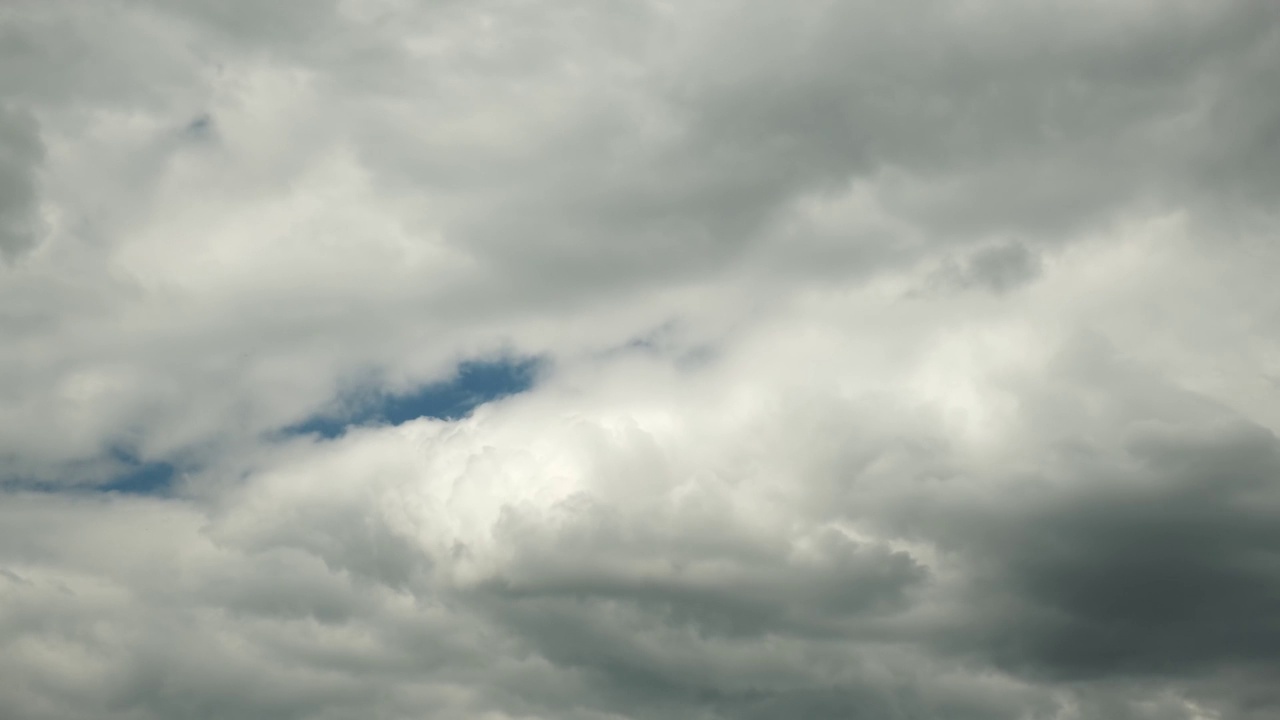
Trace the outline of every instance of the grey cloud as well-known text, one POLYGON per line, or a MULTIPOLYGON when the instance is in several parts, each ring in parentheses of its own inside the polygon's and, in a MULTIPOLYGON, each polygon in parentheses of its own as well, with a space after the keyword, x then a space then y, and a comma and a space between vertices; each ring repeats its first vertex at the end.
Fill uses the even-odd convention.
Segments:
POLYGON ((1106 22, 1082 6, 973 6, 971 14, 925 3, 884 6, 854 2, 780 16, 775 23, 758 23, 754 14, 725 20, 748 27, 745 33, 724 33, 744 43, 712 47, 714 73, 699 76, 683 94, 700 130, 691 145, 722 157, 761 159, 779 153, 758 167, 777 176, 796 173, 781 185, 789 193, 866 175, 888 179, 888 200, 944 237, 1005 230, 1033 230, 1040 236, 1146 202, 1181 204, 1224 195, 1202 180, 1213 165, 1249 184, 1249 166, 1224 160, 1242 145, 1255 146, 1257 133, 1230 133, 1228 109, 1247 106, 1254 123, 1272 114, 1253 86, 1273 52, 1274 5, 1254 2, 1214 7, 1125 8, 1125 21, 1106 22))
POLYGON ((54 5, 23 0, 7 5, 0 20, 0 86, 6 89, 7 100, 24 103, 58 126, 65 122, 76 128, 86 118, 62 110, 93 107, 118 110, 153 106, 199 78, 181 29, 138 13, 126 3, 101 4, 76 1, 54 5))
MULTIPOLYGON (((579 83, 608 83, 585 116, 566 118, 570 125, 528 137, 535 149, 492 158, 498 164, 472 166, 502 190, 503 203, 452 226, 490 252, 511 281, 559 284, 551 278, 588 275, 608 284, 673 280, 741 262, 744 253, 775 241, 777 226, 808 196, 836 193, 853 181, 871 182, 884 206, 923 228, 929 239, 915 252, 1016 232, 1054 245, 1083 227, 1147 208, 1227 208, 1246 186, 1263 198, 1269 185, 1242 157, 1268 158, 1261 127, 1232 132, 1234 108, 1262 127, 1270 115, 1255 86, 1272 69, 1274 8, 1266 3, 1236 3, 1214 8, 1125 8, 1125 20, 1109 24, 1082 7, 1061 5, 1043 13, 1027 7, 979 8, 973 17, 939 8, 854 3, 780 12, 758 3, 729 7, 701 21, 725 25, 683 48, 679 29, 659 24, 651 32, 669 32, 677 42, 671 59, 656 59, 647 75, 579 79, 579 83), (649 114, 633 113, 640 102, 649 114)), ((860 263, 903 259, 899 247, 913 240, 900 234, 855 233, 811 260, 811 266, 837 263, 853 274, 860 263)), ((804 257, 822 247, 803 232, 766 259, 804 257)), ((446 179, 420 168, 409 172, 427 187, 446 179)), ((474 82, 502 89, 502 79, 482 74, 474 82)))
MULTIPOLYGON (((1116 391, 1109 407, 1035 427, 1043 477, 973 476, 924 430, 887 413, 862 428, 849 421, 876 408, 832 402, 820 416, 798 402, 760 428, 775 435, 823 433, 831 451, 812 451, 804 479, 761 526, 734 505, 768 487, 770 469, 717 454, 679 503, 644 497, 683 482, 681 449, 633 434, 595 436, 595 494, 574 496, 543 513, 497 496, 506 509, 474 537, 496 543, 442 553, 424 536, 451 514, 425 515, 417 532, 396 518, 416 516, 418 487, 435 484, 461 494, 505 467, 501 447, 477 445, 455 478, 425 469, 390 482, 387 468, 353 463, 334 447, 312 467, 334 468, 307 481, 307 466, 259 473, 207 511, 178 501, 76 499, 12 495, 0 559, 25 581, 5 586, 15 677, 29 678, 20 717, 43 717, 36 701, 67 717, 91 716, 86 707, 114 707, 115 717, 225 717, 236 713, 320 719, 362 709, 400 716, 464 717, 482 711, 590 718, 845 716, 1057 718, 1061 717, 1194 718, 1192 700, 1232 718, 1262 717, 1232 693, 1251 693, 1260 709, 1272 702, 1248 674, 1266 674, 1277 645, 1264 621, 1274 597, 1276 438, 1158 382, 1129 394, 1105 380, 1129 371, 1088 343, 1062 358, 1059 379, 1116 391), (98 686, 77 684, 29 652, 59 636, 84 652, 117 658, 98 686), (469 581, 450 573, 493 552, 498 563, 469 581), (822 526, 843 521, 876 534, 864 541, 822 526), (890 547, 898 538, 935 547, 936 558, 890 547), (917 472, 950 464, 955 474, 939 479, 914 477, 917 472), (839 476, 858 457, 861 477, 839 476), (419 567, 407 581, 397 557, 419 567), (1081 429, 1101 430, 1088 446, 1081 429)), ((1087 396, 1025 389, 1027 403, 1072 404, 1087 396)), ((407 454, 456 452, 417 441, 406 442, 407 454)))
POLYGON ((461 685, 493 651, 476 654, 477 633, 461 614, 447 617, 368 586, 308 555, 271 552, 243 554, 211 544, 200 536, 198 518, 170 504, 126 501, 111 502, 8 495, 4 558, 27 569, 29 582, 1 587, 6 614, 0 630, 5 646, 3 691, 12 717, 208 718, 237 717, 327 718, 380 710, 400 716, 410 707, 434 706, 440 717, 467 717, 448 687, 461 685), (414 678, 432 670, 444 672, 435 681, 425 680, 414 698, 414 678))
POLYGON ((960 572, 937 585, 942 611, 923 615, 911 633, 944 652, 985 661, 1027 680, 1071 683, 1092 689, 1081 697, 1089 716, 1110 702, 1116 717, 1174 717, 1174 709, 1122 710, 1133 696, 1122 693, 1108 702, 1105 686, 1131 683, 1174 684, 1198 699, 1213 698, 1224 717, 1263 717, 1274 701, 1263 691, 1255 701, 1225 697, 1214 687, 1222 676, 1271 676, 1280 642, 1269 610, 1280 596, 1275 567, 1280 554, 1279 516, 1280 442, 1273 433, 1124 362, 1093 341, 1065 353, 1046 392, 1023 390, 1024 417, 1038 419, 1022 450, 1032 462, 982 474, 952 458, 941 475, 931 474, 938 461, 925 456, 898 467, 900 487, 872 483, 842 498, 848 513, 888 532, 938 548, 960 572))
POLYGON ((1004 291, 1033 279, 1039 274, 1039 260, 1023 244, 1009 244, 990 248, 985 248, 975 253, 969 261, 967 271, 973 281, 986 285, 996 291, 1004 291))
POLYGON ((10 262, 38 242, 42 222, 39 211, 37 175, 43 155, 43 147, 36 122, 30 115, 5 104, 0 104, 0 256, 10 262))
MULTIPOLYGON (((455 339, 486 326, 489 346, 557 324, 560 314, 641 306, 655 293, 750 276, 764 295, 798 290, 810 282, 855 283, 953 251, 968 264, 963 280, 1002 289, 1034 279, 1032 255, 1125 213, 1186 208, 1202 219, 1265 213, 1269 82, 1273 5, 1243 2, 1205 8, 1114 8, 1115 18, 1083 6, 974 8, 970 14, 935 5, 828 4, 784 11, 762 3, 706 3, 675 14, 645 4, 620 14, 592 5, 496 10, 446 3, 330 7, 290 3, 254 11, 211 3, 137 4, 111 15, 80 5, 22 6, 8 22, 15 94, 63 144, 88 143, 54 171, 52 202, 66 221, 57 260, 78 268, 74 291, 57 287, 41 304, 61 309, 78 292, 99 296, 93 310, 49 309, 62 322, 99 313, 135 328, 132 339, 41 331, 58 374, 92 376, 119 357, 116 372, 162 378, 175 390, 139 403, 86 396, 82 438, 17 466, 42 477, 102 452, 109 425, 143 426, 157 455, 210 442, 237 442, 300 418, 329 402, 341 376, 375 369, 426 381, 444 372, 442 342, 409 343, 401 324, 455 339), (180 236, 217 258, 221 241, 171 229, 180 225, 239 236, 236 207, 283 213, 317 162, 352 152, 351 182, 367 176, 369 195, 297 211, 327 217, 320 225, 255 223, 273 270, 220 280, 235 290, 200 294, 156 266, 103 275, 101 269, 140 237, 180 236), (389 252, 443 255, 386 283, 380 258, 367 260, 371 280, 330 269, 297 275, 327 254, 300 250, 342 223, 329 216, 371 202, 384 205, 343 238, 407 236, 389 252), (196 158, 157 139, 202 113, 217 120, 218 148, 196 158), (868 223, 861 209, 824 226, 807 205, 841 201, 852 182, 886 220, 868 223), (312 350, 305 370, 282 338, 306 335, 334 340, 312 350), (1027 260, 984 254, 987 246, 1027 247, 1027 260), (194 417, 176 397, 200 395, 207 417, 194 417), (155 127, 104 122, 132 111, 155 127), (282 363, 293 366, 288 382, 264 383, 282 363), (66 43, 63 63, 32 60, 66 43), (102 121, 118 139, 93 140, 102 121)), ((25 416, 45 437, 74 404, 61 399, 25 416)), ((623 341, 688 310, 663 309, 618 332, 623 341)), ((52 370, 33 370, 27 387, 58 383, 52 370)))
POLYGON ((1007 292, 1036 279, 1042 271, 1042 257, 1023 243, 1009 242, 979 247, 958 260, 948 257, 936 272, 930 290, 951 291, 979 287, 995 293, 1007 292))
POLYGON ((1128 440, 1120 458, 1103 462, 1086 454, 1063 471, 1079 473, 1060 490, 1046 489, 1023 507, 1004 507, 965 518, 962 542, 975 557, 974 580, 1000 589, 1001 594, 975 604, 1000 609, 996 615, 979 622, 990 636, 978 640, 998 662, 1030 672, 1085 679, 1131 675, 1177 676, 1209 672, 1221 666, 1275 666, 1279 630, 1267 611, 1280 599, 1280 584, 1272 571, 1280 553, 1275 489, 1280 447, 1270 433, 1246 427, 1219 430, 1220 437, 1187 430, 1140 433, 1128 440), (1114 470, 1099 477, 1100 466, 1114 470))
POLYGON ((787 556, 788 547, 758 547, 761 540, 738 535, 732 527, 720 526, 714 534, 683 524, 696 518, 625 516, 624 507, 611 510, 578 510, 587 514, 554 538, 540 538, 536 523, 509 515, 500 527, 505 541, 522 550, 514 575, 502 575, 486 583, 486 591, 514 601, 563 599, 628 606, 678 625, 686 624, 705 634, 752 635, 774 632, 825 634, 840 633, 840 620, 888 614, 905 604, 908 591, 927 575, 906 553, 895 553, 883 547, 865 547, 833 530, 814 537, 814 557, 799 561, 787 556))

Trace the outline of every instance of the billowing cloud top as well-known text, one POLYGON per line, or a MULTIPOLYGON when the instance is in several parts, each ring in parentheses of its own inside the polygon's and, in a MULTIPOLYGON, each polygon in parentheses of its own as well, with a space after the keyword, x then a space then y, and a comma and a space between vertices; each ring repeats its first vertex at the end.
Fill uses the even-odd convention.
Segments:
POLYGON ((594 720, 821 718, 1051 720, 1257 720, 1280 716, 1280 248, 1280 4, 1268 0, 952 1, 251 0, 8 0, 0 16, 0 716, 17 720, 299 719, 594 720))

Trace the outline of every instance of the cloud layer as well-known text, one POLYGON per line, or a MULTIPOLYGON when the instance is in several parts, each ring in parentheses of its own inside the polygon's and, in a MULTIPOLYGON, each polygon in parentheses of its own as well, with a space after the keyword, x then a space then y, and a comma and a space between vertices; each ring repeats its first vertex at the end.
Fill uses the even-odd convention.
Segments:
POLYGON ((1271 2, 682 2, 20 2, 0 9, 0 708, 16 720, 207 718, 931 718, 1257 720, 1280 710, 1280 410, 1280 295, 1274 284, 1280 151, 1280 7, 1271 2), (533 373, 480 406, 452 378, 504 362, 533 373), (165 493, 123 492, 125 479, 159 466, 175 471, 165 493), (407 411, 434 391, 471 411, 407 411))

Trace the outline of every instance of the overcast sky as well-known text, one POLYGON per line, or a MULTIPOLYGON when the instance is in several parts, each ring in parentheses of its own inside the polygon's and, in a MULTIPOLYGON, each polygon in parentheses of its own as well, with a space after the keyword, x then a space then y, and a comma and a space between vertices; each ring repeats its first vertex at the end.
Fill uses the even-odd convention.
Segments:
POLYGON ((1270 720, 1280 715, 1280 2, 1237 0, 7 0, 0 3, 0 716, 8 720, 1270 720))

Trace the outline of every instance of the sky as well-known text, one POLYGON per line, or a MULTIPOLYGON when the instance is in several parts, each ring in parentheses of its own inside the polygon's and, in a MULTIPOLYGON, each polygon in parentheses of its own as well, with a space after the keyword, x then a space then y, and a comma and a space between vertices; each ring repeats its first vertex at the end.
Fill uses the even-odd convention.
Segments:
POLYGON ((274 0, 7 0, 0 5, 0 715, 7 720, 765 720, 1266 720, 1280 716, 1280 100, 1280 4, 1269 0, 274 0))

